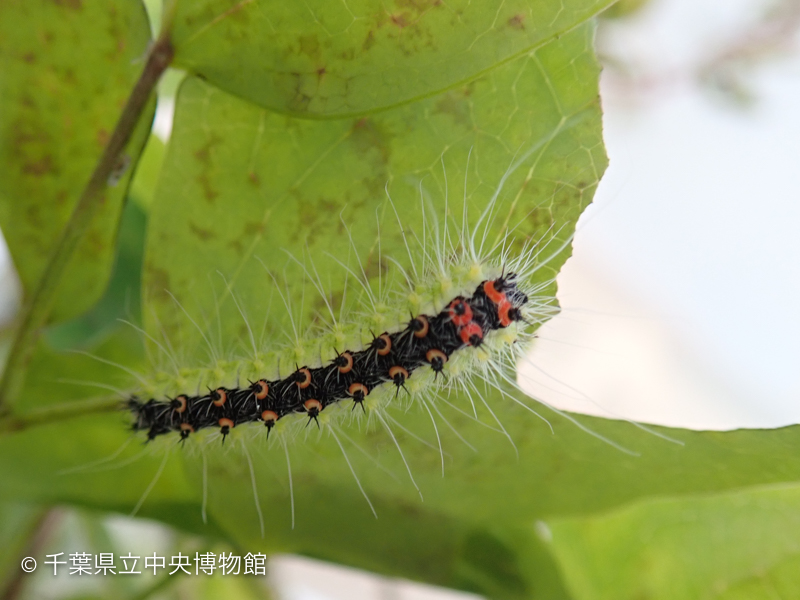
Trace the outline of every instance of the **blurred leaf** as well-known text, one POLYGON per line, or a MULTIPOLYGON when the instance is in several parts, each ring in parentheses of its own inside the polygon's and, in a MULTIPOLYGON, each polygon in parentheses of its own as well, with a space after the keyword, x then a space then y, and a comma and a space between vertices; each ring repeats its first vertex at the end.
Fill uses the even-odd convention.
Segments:
POLYGON ((374 0, 337 1, 311 0, 300 3, 271 0, 186 0, 178 2, 172 37, 176 48, 176 65, 203 77, 211 84, 270 110, 326 118, 362 114, 414 101, 458 86, 571 30, 611 4, 611 0, 510 0, 503 3, 435 0, 378 2, 374 0))
POLYGON ((115 262, 108 285, 102 297, 87 313, 51 328, 47 333, 47 341, 56 349, 74 349, 91 347, 118 328, 120 319, 141 325, 141 278, 147 218, 138 202, 127 202, 122 212, 115 262))
POLYGON ((57 349, 86 348, 99 344, 105 336, 109 336, 118 328, 120 320, 129 321, 137 326, 141 326, 141 278, 148 211, 151 204, 165 153, 165 144, 154 135, 149 138, 136 169, 121 217, 114 265, 108 285, 102 297, 87 313, 49 329, 47 339, 51 346, 57 349))
MULTIPOLYGON (((143 59, 149 40, 149 27, 143 7, 138 0, 124 0, 112 3, 75 0, 52 2, 41 0, 9 0, 0 5, 0 126, 0 222, 26 293, 35 286, 50 256, 53 245, 90 176, 143 65, 143 59)), ((120 212, 131 171, 150 128, 146 114, 128 145, 125 164, 121 164, 119 181, 107 190, 103 206, 68 267, 59 290, 52 318, 55 322, 77 315, 91 306, 104 291, 111 268, 120 212)))
POLYGON ((10 582, 20 571, 20 560, 26 556, 23 552, 29 544, 46 511, 40 507, 31 504, 11 503, 0 503, 0 590, 6 590, 10 582))
POLYGON ((648 500, 598 516, 549 522, 553 535, 552 547, 576 600, 679 599, 705 598, 763 600, 799 597, 800 579, 797 575, 800 562, 800 487, 795 485, 759 488, 708 496, 648 500))
POLYGON ((147 212, 152 203, 156 187, 163 163, 166 150, 165 143, 155 135, 151 135, 137 164, 135 173, 129 189, 129 199, 140 206, 143 211, 147 212))

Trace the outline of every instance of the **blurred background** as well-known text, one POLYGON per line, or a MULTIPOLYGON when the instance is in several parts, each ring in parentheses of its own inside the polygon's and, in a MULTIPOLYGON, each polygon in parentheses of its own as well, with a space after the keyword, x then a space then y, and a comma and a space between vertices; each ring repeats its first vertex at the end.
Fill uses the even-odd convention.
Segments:
POLYGON ((624 14, 600 21, 596 47, 604 68, 601 80, 605 142, 610 163, 592 204, 579 221, 572 258, 561 272, 559 297, 564 312, 544 327, 528 364, 521 367, 521 381, 532 395, 562 408, 604 416, 618 415, 641 421, 699 429, 775 427, 800 421, 800 202, 794 179, 800 166, 800 60, 797 31, 800 24, 800 2, 751 0, 655 0, 619 3, 614 12, 624 14))
MULTIPOLYGON (((796 177, 800 170, 800 53, 798 47, 800 0, 623 0, 605 14, 598 27, 597 50, 604 67, 601 83, 606 148, 611 161, 593 202, 578 224, 573 255, 559 277, 561 314, 543 327, 529 359, 520 365, 519 381, 532 396, 548 404, 573 411, 695 429, 718 429, 775 427, 800 422, 800 205, 796 177)), ((282 556, 271 558, 269 584, 275 598, 298 600, 441 600, 471 596, 375 576, 298 557, 282 556)), ((46 553, 49 547, 68 552, 124 538, 126 552, 141 538, 170 551, 193 549, 199 542, 161 526, 117 517, 104 518, 64 508, 42 516, 35 529, 48 535, 29 539, 46 553)), ((27 578, 23 598, 95 597, 105 583, 58 577, 58 583, 38 575, 27 578)), ((202 592, 185 582, 167 587, 160 581, 136 578, 137 598, 216 598, 213 584, 202 592)), ((11 319, 19 303, 19 291, 5 245, 0 241, 0 327, 11 319)), ((154 125, 157 134, 166 141, 171 128, 174 86, 165 85, 154 125)), ((227 578, 225 598, 263 598, 267 589, 227 578)))

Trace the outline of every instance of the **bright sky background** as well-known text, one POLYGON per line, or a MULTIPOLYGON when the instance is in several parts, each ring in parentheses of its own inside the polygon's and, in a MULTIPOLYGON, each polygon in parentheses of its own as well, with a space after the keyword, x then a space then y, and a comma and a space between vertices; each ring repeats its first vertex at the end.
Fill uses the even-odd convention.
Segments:
POLYGON ((779 39, 774 29, 752 30, 766 4, 753 0, 655 0, 637 15, 622 22, 602 24, 598 39, 600 52, 630 63, 640 84, 627 86, 617 70, 606 69, 601 82, 605 135, 610 164, 591 207, 582 217, 575 240, 574 257, 561 274, 564 314, 543 330, 532 363, 572 388, 560 387, 571 399, 546 388, 560 386, 529 365, 523 375, 539 382, 530 384, 538 396, 558 406, 605 414, 579 395, 585 394, 604 408, 631 418, 667 424, 714 428, 776 426, 800 421, 800 199, 796 179, 800 165, 800 60, 796 34, 786 38, 788 51, 741 71, 755 99, 751 106, 738 105, 694 78, 695 66, 755 35, 779 39))

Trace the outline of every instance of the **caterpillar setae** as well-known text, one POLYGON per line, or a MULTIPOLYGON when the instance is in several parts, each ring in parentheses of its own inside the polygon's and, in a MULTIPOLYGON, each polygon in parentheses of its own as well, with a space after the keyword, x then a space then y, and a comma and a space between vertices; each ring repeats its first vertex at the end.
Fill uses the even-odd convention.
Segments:
MULTIPOLYGON (((415 438, 394 416, 415 407, 431 418, 444 474, 445 456, 439 429, 441 423, 473 450, 449 420, 453 415, 485 425, 514 442, 491 405, 492 398, 506 398, 546 421, 522 396, 515 374, 517 361, 524 358, 539 326, 558 313, 551 261, 560 262, 572 239, 551 227, 545 240, 516 235, 514 223, 505 223, 496 239, 489 239, 497 229, 497 204, 502 186, 517 164, 510 167, 477 219, 469 219, 466 197, 460 223, 448 212, 446 194, 443 218, 421 198, 422 224, 416 228, 403 223, 393 202, 389 199, 407 255, 400 260, 381 255, 380 218, 374 255, 357 258, 355 270, 348 262, 331 256, 343 269, 341 295, 348 294, 348 281, 356 281, 357 302, 328 293, 312 258, 301 260, 290 254, 287 264, 294 263, 317 293, 311 326, 303 330, 294 315, 304 314, 305 297, 292 296, 265 265, 258 277, 268 289, 258 301, 269 305, 272 295, 279 294, 292 327, 282 330, 272 316, 262 332, 268 343, 260 342, 248 314, 253 298, 243 307, 226 279, 224 298, 231 299, 244 323, 243 334, 233 340, 239 351, 222 350, 222 335, 212 333, 214 317, 204 322, 174 297, 176 322, 182 312, 195 339, 206 343, 209 361, 198 362, 199 348, 191 347, 193 362, 180 356, 180 346, 157 319, 145 336, 155 354, 150 361, 162 364, 149 375, 135 374, 139 384, 125 392, 124 407, 133 418, 129 423, 135 433, 146 438, 148 448, 167 446, 160 468, 132 512, 137 513, 163 471, 172 447, 200 450, 203 460, 202 512, 205 521, 208 485, 206 448, 227 468, 229 450, 238 450, 246 461, 263 536, 264 528, 255 471, 272 469, 275 460, 255 462, 251 455, 281 446, 289 472, 288 485, 294 528, 294 500, 289 447, 296 438, 316 432, 335 441, 372 512, 378 516, 347 455, 343 439, 368 455, 346 432, 348 427, 383 429, 396 448, 413 485, 422 496, 395 431, 400 430, 415 438), (335 302, 341 302, 342 312, 334 310, 335 302), (289 344, 279 341, 288 332, 289 344)), ((629 451, 553 408, 584 431, 625 452, 629 451)), ((350 239, 351 255, 359 256, 350 229, 342 218, 342 229, 350 239)), ((227 310, 226 332, 231 332, 230 317, 235 311, 227 310)))
POLYGON ((488 334, 524 320, 522 309, 528 302, 528 296, 518 288, 516 273, 507 273, 493 280, 481 282, 470 297, 457 296, 436 315, 421 314, 412 318, 404 329, 393 333, 385 332, 373 338, 364 350, 340 352, 326 365, 317 367, 301 366, 283 379, 271 380, 260 378, 243 388, 218 387, 200 395, 180 394, 170 399, 141 401, 134 396, 128 401, 135 418, 133 430, 146 430, 148 438, 176 431, 184 441, 192 432, 218 426, 223 440, 236 425, 262 421, 269 432, 282 417, 300 412, 315 422, 325 408, 346 399, 363 409, 367 396, 379 386, 394 384, 396 396, 416 370, 426 364, 436 376, 443 375, 445 365, 454 353, 468 347, 480 347, 488 334))
MULTIPOLYGON (((343 426, 360 423, 385 429, 399 451, 414 486, 418 488, 392 427, 402 428, 389 411, 417 405, 427 412, 438 434, 437 419, 469 445, 448 422, 448 411, 457 410, 483 422, 487 413, 495 429, 510 438, 476 383, 481 380, 536 414, 534 409, 514 396, 516 360, 526 352, 536 328, 559 311, 552 292, 553 278, 541 276, 540 270, 570 242, 561 240, 556 248, 536 240, 516 240, 507 234, 491 244, 475 232, 493 218, 494 197, 473 227, 465 212, 460 225, 449 218, 440 229, 433 213, 423 208, 421 234, 400 226, 408 256, 407 266, 379 257, 377 262, 395 265, 387 269, 379 289, 375 290, 367 278, 364 262, 355 271, 339 260, 347 278, 356 280, 361 292, 361 307, 348 317, 336 314, 315 267, 309 267, 295 258, 327 307, 327 325, 302 333, 293 321, 289 344, 257 344, 252 328, 230 287, 225 288, 245 321, 251 352, 224 359, 207 327, 202 327, 176 299, 175 303, 208 346, 210 362, 191 366, 176 359, 172 343, 144 333, 165 362, 149 376, 136 373, 139 382, 123 403, 132 416, 132 429, 153 444, 167 442, 166 458, 175 439, 182 448, 192 446, 202 452, 211 445, 240 451, 250 465, 253 437, 262 436, 269 445, 286 446, 298 435, 315 429, 334 438, 344 454, 340 437, 347 436, 343 426), (469 397, 470 407, 458 408, 448 396, 456 392, 456 397, 469 397)), ((280 294, 290 319, 297 310, 274 276, 270 291, 280 294)), ((204 514, 206 458, 203 454, 204 514)), ((143 504, 152 483, 133 512, 143 504)), ((444 451, 438 442, 444 471, 444 451)))

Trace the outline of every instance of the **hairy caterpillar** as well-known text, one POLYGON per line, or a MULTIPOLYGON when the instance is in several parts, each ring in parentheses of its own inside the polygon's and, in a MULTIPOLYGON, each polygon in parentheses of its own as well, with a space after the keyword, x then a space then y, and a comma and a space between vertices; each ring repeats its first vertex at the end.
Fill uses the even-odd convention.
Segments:
POLYGON ((344 350, 325 366, 316 367, 302 366, 282 380, 258 379, 245 388, 218 387, 198 396, 183 394, 164 401, 149 399, 146 403, 132 397, 128 403, 135 416, 134 430, 147 430, 149 440, 172 431, 180 433, 182 439, 203 428, 218 427, 224 439, 237 424, 263 422, 269 432, 281 418, 294 413, 303 413, 315 421, 327 406, 349 398, 364 410, 365 399, 376 387, 389 383, 396 386, 396 396, 417 369, 427 364, 436 375, 441 374, 453 353, 467 347, 480 347, 488 334, 523 320, 522 311, 529 298, 516 286, 516 273, 507 273, 494 280, 481 282, 470 297, 457 296, 436 316, 422 314, 412 318, 405 329, 393 333, 385 332, 373 338, 366 349, 358 351, 344 350))
MULTIPOLYGON (((446 396, 459 391, 471 399, 463 410, 478 419, 476 404, 486 408, 499 432, 505 429, 479 391, 475 380, 483 380, 495 390, 516 387, 513 372, 517 358, 525 352, 536 328, 558 311, 551 292, 553 278, 534 277, 567 243, 555 247, 530 239, 521 243, 507 235, 488 246, 484 224, 493 218, 494 199, 474 226, 469 226, 465 208, 461 224, 446 218, 444 228, 423 223, 420 236, 407 227, 400 229, 413 240, 406 243, 410 264, 406 269, 393 260, 395 281, 376 291, 370 287, 361 264, 360 274, 341 262, 346 277, 356 280, 362 295, 361 309, 349 318, 337 315, 314 267, 302 265, 328 312, 327 324, 302 335, 292 323, 289 345, 271 344, 264 349, 257 343, 250 323, 246 323, 251 351, 234 359, 223 359, 207 331, 176 303, 205 341, 211 360, 205 365, 187 366, 176 360, 169 341, 151 339, 164 367, 150 376, 137 375, 140 381, 124 403, 133 416, 133 430, 146 432, 148 441, 201 450, 214 447, 239 450, 250 463, 248 447, 258 436, 285 449, 296 436, 317 429, 339 441, 341 427, 366 421, 366 426, 384 428, 397 444, 392 427, 401 427, 387 411, 416 404, 429 414, 435 428, 437 419, 449 426, 446 413, 459 409, 446 396)), ((270 290, 280 294, 290 317, 294 311, 293 302, 282 293, 275 277, 270 290)), ((435 221, 435 216, 423 208, 423 220, 435 221)), ((225 291, 239 306, 230 288, 225 291)), ((438 444, 444 470, 444 452, 438 444)))
MULTIPOLYGON (((496 210, 504 177, 477 220, 468 218, 466 197, 460 224, 445 208, 441 226, 436 209, 427 209, 423 196, 422 224, 416 228, 396 218, 408 255, 408 260, 383 259, 380 250, 380 224, 377 242, 377 260, 356 251, 348 226, 343 224, 357 258, 356 269, 339 259, 346 279, 355 280, 361 307, 339 315, 333 306, 342 300, 327 292, 312 259, 308 262, 289 257, 306 273, 306 282, 316 288, 316 303, 323 314, 305 330, 294 319, 306 298, 283 293, 276 277, 254 266, 265 286, 264 303, 269 304, 271 296, 280 294, 291 322, 288 344, 281 344, 282 330, 273 326, 266 330, 267 345, 258 342, 257 322, 247 317, 253 302, 241 306, 227 280, 224 297, 234 302, 245 326, 238 351, 222 350, 220 341, 209 332, 209 321, 196 320, 176 298, 175 305, 208 346, 209 360, 203 363, 180 358, 180 344, 173 344, 166 330, 150 329, 148 337, 162 367, 129 391, 125 406, 134 413, 134 429, 147 431, 152 447, 166 448, 160 474, 172 448, 199 450, 203 459, 203 514, 207 497, 207 460, 221 463, 226 469, 240 462, 247 465, 239 478, 249 473, 263 532, 255 472, 276 467, 274 452, 264 461, 253 461, 253 453, 264 453, 277 446, 286 457, 294 524, 290 448, 311 446, 305 442, 317 430, 340 449, 365 499, 375 511, 345 450, 349 427, 383 430, 395 446, 415 487, 419 490, 396 433, 401 428, 406 439, 415 435, 396 420, 411 407, 430 417, 444 472, 445 456, 439 429, 443 425, 471 447, 448 420, 467 416, 513 440, 493 410, 490 397, 509 399, 538 415, 519 394, 514 372, 516 361, 524 355, 537 327, 558 311, 553 294, 552 270, 543 268, 565 250, 572 238, 552 229, 544 240, 514 235, 517 225, 506 222, 495 240, 498 219, 508 219, 496 210), (441 331, 434 336, 438 349, 417 344, 399 354, 378 360, 379 339, 394 346, 412 336, 421 316, 429 323, 438 319, 441 331), (350 378, 334 385, 325 379, 339 372, 338 358, 348 355, 358 367, 350 378), (389 265, 375 278, 366 277, 371 264, 389 265), (426 356, 431 349, 443 351, 436 364, 426 356), (486 284, 502 288, 502 296, 487 292, 486 284), (237 450, 244 459, 230 458, 230 450, 237 450), (370 359, 378 361, 377 366, 362 365, 370 359), (473 311, 469 319, 455 313, 473 311), (454 300, 463 304, 457 312, 454 300), (320 386, 310 385, 321 377, 320 386)), ((151 483, 133 512, 137 511, 153 487, 151 483)))

